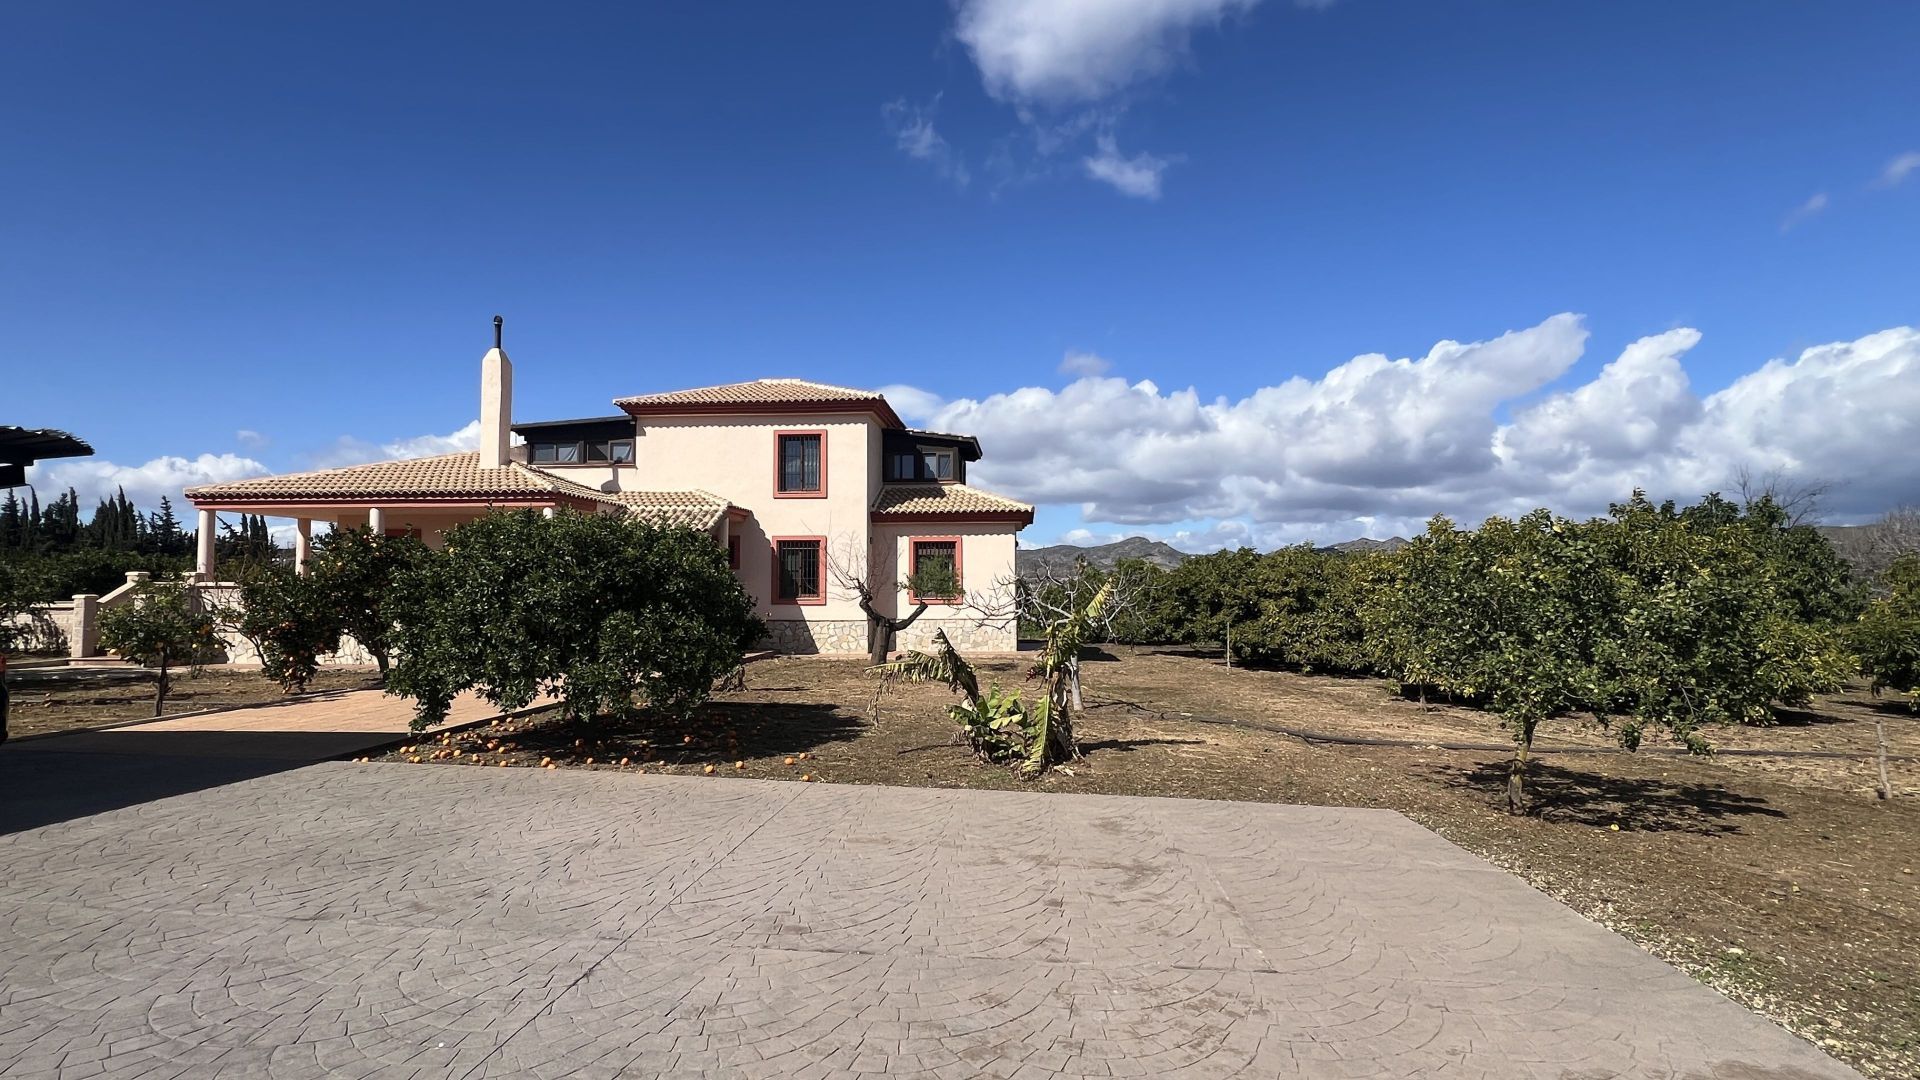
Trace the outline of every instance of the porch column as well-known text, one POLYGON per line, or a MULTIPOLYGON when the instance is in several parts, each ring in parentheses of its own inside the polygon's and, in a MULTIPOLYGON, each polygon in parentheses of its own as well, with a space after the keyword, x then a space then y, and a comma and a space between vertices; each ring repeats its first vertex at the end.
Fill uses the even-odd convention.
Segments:
POLYGON ((294 566, 297 574, 305 574, 311 551, 311 519, 299 518, 296 522, 296 533, 294 549, 294 566))
POLYGON ((214 581, 215 555, 215 543, 217 523, 215 510, 201 508, 198 512, 197 553, 196 569, 200 579, 206 581, 214 581))
POLYGON ((373 536, 383 536, 385 531, 385 517, 383 507, 369 507, 368 514, 368 527, 373 536))

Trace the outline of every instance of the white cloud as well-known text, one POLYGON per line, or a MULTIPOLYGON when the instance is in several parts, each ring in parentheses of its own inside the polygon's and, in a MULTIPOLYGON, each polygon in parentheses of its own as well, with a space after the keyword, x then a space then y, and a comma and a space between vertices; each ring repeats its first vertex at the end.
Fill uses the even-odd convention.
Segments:
POLYGON ((1059 373, 1081 377, 1104 375, 1111 369, 1111 362, 1095 353, 1070 349, 1065 354, 1058 368, 1059 373))
POLYGON ((1789 213, 1781 222, 1780 231, 1784 234, 1826 210, 1830 201, 1827 193, 1819 191, 1789 213))
POLYGON ((1057 391, 1036 387, 947 403, 929 418, 933 427, 978 435, 987 457, 968 471, 984 487, 1037 503, 1080 506, 1084 520, 1146 531, 1176 544, 1319 542, 1414 533, 1435 512, 1468 521, 1545 506, 1573 515, 1597 514, 1639 485, 1660 497, 1688 498, 1730 487, 1739 469, 1845 482, 1829 498, 1828 512, 1842 518, 1876 515, 1920 489, 1920 354, 1920 330, 1904 327, 1807 350, 1794 360, 1772 360, 1705 398, 1694 393, 1681 361, 1701 335, 1685 327, 1635 341, 1588 380, 1532 399, 1571 371, 1585 352, 1587 333, 1580 317, 1563 313, 1527 329, 1477 343, 1440 342, 1420 358, 1354 357, 1317 379, 1291 378, 1236 400, 1203 400, 1195 389, 1163 391, 1152 382, 1086 376, 1057 391))
POLYGON ((938 174, 961 187, 967 186, 971 178, 965 163, 935 127, 934 120, 940 98, 937 94, 932 102, 923 107, 910 104, 901 98, 883 106, 882 115, 890 133, 894 135, 897 148, 911 158, 929 163, 938 174))
POLYGON ((266 446, 270 440, 262 433, 249 429, 241 429, 235 432, 235 438, 238 443, 249 448, 260 448, 266 446))
POLYGON ((944 407, 946 401, 937 394, 905 384, 894 384, 881 387, 879 391, 902 418, 910 422, 923 422, 931 418, 944 407))
POLYGON ((457 430, 445 435, 428 434, 404 438, 381 444, 374 444, 353 436, 341 436, 332 447, 315 457, 314 468, 334 468, 370 462, 432 456, 477 449, 479 445, 479 420, 475 419, 457 430))
POLYGON ((1129 157, 1121 154, 1112 135, 1101 135, 1096 142, 1096 153, 1082 159, 1088 176, 1108 184, 1127 196, 1157 201, 1162 192, 1162 175, 1173 159, 1157 157, 1144 152, 1129 157))
MULTIPOLYGON (((1095 138, 1091 152, 1077 155, 1083 173, 1134 198, 1159 199, 1165 167, 1180 159, 1145 153, 1123 156, 1114 143, 1113 130, 1143 87, 1187 60, 1193 33, 1252 10, 1261 0, 952 0, 955 11, 954 35, 968 51, 990 96, 1014 108, 1037 162, 1025 164, 1008 140, 987 158, 987 170, 1007 181, 1057 172, 1059 154, 1095 138)), ((902 146, 937 153, 931 123, 896 126, 902 146)))
POLYGON ((1920 170, 1920 151, 1909 151, 1896 156, 1888 162, 1876 182, 1876 186, 1891 188, 1904 182, 1910 174, 1920 170))
POLYGON ((997 99, 1018 104, 1083 105, 1099 101, 1168 71, 1186 56, 1193 29, 1219 24, 1225 16, 1250 10, 1259 0, 956 0, 955 34, 973 58, 988 92, 997 99))
POLYGON ((162 456, 138 465, 123 465, 101 458, 68 459, 30 467, 28 478, 39 492, 43 503, 69 488, 77 492, 83 517, 90 515, 98 501, 123 490, 136 505, 149 509, 156 507, 163 496, 170 499, 183 519, 189 515, 181 493, 187 487, 232 481, 267 474, 270 470, 259 461, 229 453, 216 455, 203 453, 194 458, 162 456))

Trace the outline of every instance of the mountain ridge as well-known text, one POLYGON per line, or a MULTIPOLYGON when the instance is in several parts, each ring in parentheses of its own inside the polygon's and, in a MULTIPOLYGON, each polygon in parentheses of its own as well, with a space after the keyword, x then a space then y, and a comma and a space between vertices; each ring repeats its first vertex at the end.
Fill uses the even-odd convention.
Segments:
MULTIPOLYGON (((1071 572, 1077 561, 1084 558, 1091 566, 1109 571, 1119 560, 1140 559, 1163 569, 1171 569, 1196 556, 1179 550, 1164 542, 1141 536, 1133 536, 1106 544, 1085 546, 1065 544, 1018 550, 1016 557, 1017 574, 1024 578, 1044 577, 1048 574, 1063 575, 1071 572)), ((1342 552, 1395 551, 1409 543, 1404 537, 1395 536, 1384 540, 1361 538, 1323 546, 1316 550, 1342 552)))

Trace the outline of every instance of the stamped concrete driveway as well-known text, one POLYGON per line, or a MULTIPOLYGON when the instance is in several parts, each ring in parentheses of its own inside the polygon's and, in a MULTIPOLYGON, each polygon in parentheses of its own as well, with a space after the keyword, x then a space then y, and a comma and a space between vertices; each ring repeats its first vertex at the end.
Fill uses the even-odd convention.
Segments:
MULTIPOLYGON (((871 788, 587 773, 332 763, 277 773, 0 835, 0 1075, 73 1077, 920 1076, 1799 1078, 1854 1076, 1810 1047, 1394 812, 1107 797, 871 788)), ((67 758, 0 752, 0 785, 11 771, 67 758)))

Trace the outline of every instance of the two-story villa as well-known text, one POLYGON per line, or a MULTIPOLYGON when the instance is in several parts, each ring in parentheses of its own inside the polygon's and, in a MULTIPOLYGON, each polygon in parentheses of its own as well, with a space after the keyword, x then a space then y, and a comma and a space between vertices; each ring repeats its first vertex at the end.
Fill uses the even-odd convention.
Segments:
POLYGON ((1016 643, 1012 625, 986 624, 962 600, 1013 582, 1017 533, 1032 521, 1033 507, 966 485, 967 468, 982 452, 972 436, 910 430, 878 392, 782 378, 616 398, 619 415, 514 424, 511 418, 512 365, 497 340, 482 362, 479 450, 196 487, 185 493, 199 511, 200 576, 213 580, 214 514, 223 510, 296 519, 296 563, 304 565, 313 522, 415 534, 436 545, 446 529, 496 508, 529 508, 627 514, 708 531, 721 546, 770 629, 770 646, 792 652, 864 652, 868 626, 852 592, 835 584, 835 570, 866 575, 882 613, 903 615, 924 598, 932 606, 897 642, 914 648, 940 627, 963 649, 1012 650, 1016 643), (936 562, 952 567, 961 584, 951 597, 909 597, 899 583, 936 562))

